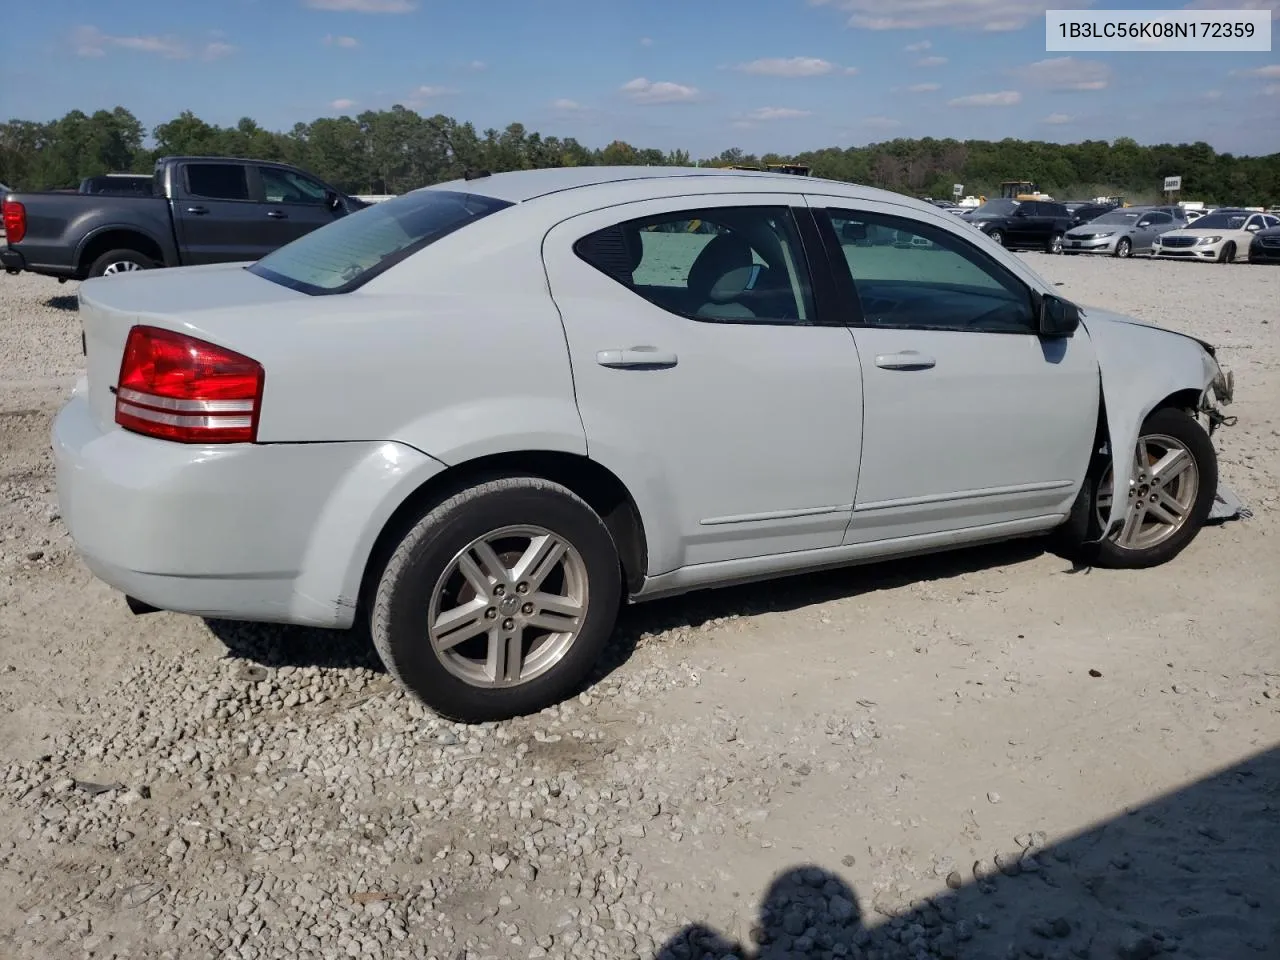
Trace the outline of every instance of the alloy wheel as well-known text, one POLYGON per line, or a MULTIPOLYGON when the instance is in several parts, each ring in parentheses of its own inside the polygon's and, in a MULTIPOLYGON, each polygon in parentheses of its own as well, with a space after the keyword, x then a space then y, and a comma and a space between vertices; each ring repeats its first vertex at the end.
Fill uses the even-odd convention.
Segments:
MULTIPOLYGON (((1191 515, 1199 493, 1199 473, 1193 453, 1181 440, 1165 435, 1155 434, 1141 437, 1137 444, 1127 496, 1128 503, 1121 530, 1112 537, 1117 546, 1131 550, 1145 550, 1164 542, 1181 530, 1191 515)), ((1109 518, 1114 497, 1112 468, 1108 466, 1100 481, 1095 501, 1098 524, 1105 529, 1109 518)))

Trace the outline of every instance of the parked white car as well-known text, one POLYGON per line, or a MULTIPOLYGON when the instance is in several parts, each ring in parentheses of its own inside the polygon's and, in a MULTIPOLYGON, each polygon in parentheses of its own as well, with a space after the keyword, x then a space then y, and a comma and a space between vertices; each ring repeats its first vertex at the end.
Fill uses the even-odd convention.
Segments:
POLYGON ((1249 247, 1256 232, 1280 225, 1280 218, 1262 213, 1253 213, 1243 210, 1219 209, 1201 218, 1190 226, 1163 234, 1152 242, 1156 257, 1191 259, 1223 263, 1248 262, 1249 247))
POLYGON ((390 671, 440 714, 472 722, 534 711, 575 692, 605 647, 620 603, 804 571, 1052 532, 1071 553, 1103 566, 1146 567, 1173 559, 1201 530, 1218 486, 1211 429, 1234 390, 1208 343, 1067 301, 1024 262, 947 212, 897 194, 813 178, 702 169, 588 167, 517 172, 436 185, 370 207, 292 242, 255 263, 202 266, 91 279, 79 288, 88 370, 52 430, 61 512, 87 565, 135 608, 342 628, 364 621, 390 671), (894 243, 868 245, 870 230, 894 236, 894 243))

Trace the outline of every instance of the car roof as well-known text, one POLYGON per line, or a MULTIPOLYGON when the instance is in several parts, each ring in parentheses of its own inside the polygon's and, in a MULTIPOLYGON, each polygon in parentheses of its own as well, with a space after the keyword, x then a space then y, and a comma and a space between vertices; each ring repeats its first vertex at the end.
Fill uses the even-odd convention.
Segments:
POLYGON ((654 197, 706 192, 707 180, 714 179, 716 192, 753 192, 760 191, 833 193, 859 199, 885 201, 929 211, 937 211, 933 204, 905 195, 835 180, 781 173, 733 170, 720 168, 648 166, 586 166, 550 168, 506 172, 444 182, 419 189, 460 191, 515 203, 521 203, 552 194, 576 190, 602 192, 615 185, 647 181, 652 183, 654 197))

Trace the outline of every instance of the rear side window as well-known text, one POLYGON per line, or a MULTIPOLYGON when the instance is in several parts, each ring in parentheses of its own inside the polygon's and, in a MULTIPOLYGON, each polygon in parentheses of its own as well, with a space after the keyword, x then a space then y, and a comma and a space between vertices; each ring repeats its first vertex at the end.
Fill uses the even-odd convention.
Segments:
POLYGON ((190 194, 201 198, 219 200, 246 201, 250 199, 246 167, 232 164, 189 164, 186 168, 187 187, 190 194))
POLYGON ((573 249, 580 258, 661 309, 689 318, 708 322, 794 324, 814 322, 814 307, 805 254, 790 208, 753 206, 684 211, 628 221, 599 230, 578 240, 573 249))
POLYGON ((254 274, 311 295, 336 294, 350 292, 440 238, 513 204, 484 196, 453 191, 421 190, 374 205, 329 223, 277 249, 248 268, 254 274))

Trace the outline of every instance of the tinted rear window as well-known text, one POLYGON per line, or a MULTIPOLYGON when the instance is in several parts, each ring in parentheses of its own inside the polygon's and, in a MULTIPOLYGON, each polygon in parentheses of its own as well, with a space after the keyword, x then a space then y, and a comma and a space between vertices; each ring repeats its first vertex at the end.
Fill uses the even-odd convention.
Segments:
POLYGON ((270 253, 247 269, 258 275, 310 295, 345 293, 355 289, 439 238, 513 204, 488 197, 452 191, 422 190, 376 204, 317 229, 270 253))
POLYGON ((187 164, 186 170, 188 189, 193 196, 212 199, 245 201, 250 199, 249 194, 246 167, 229 164, 193 164, 187 164))

